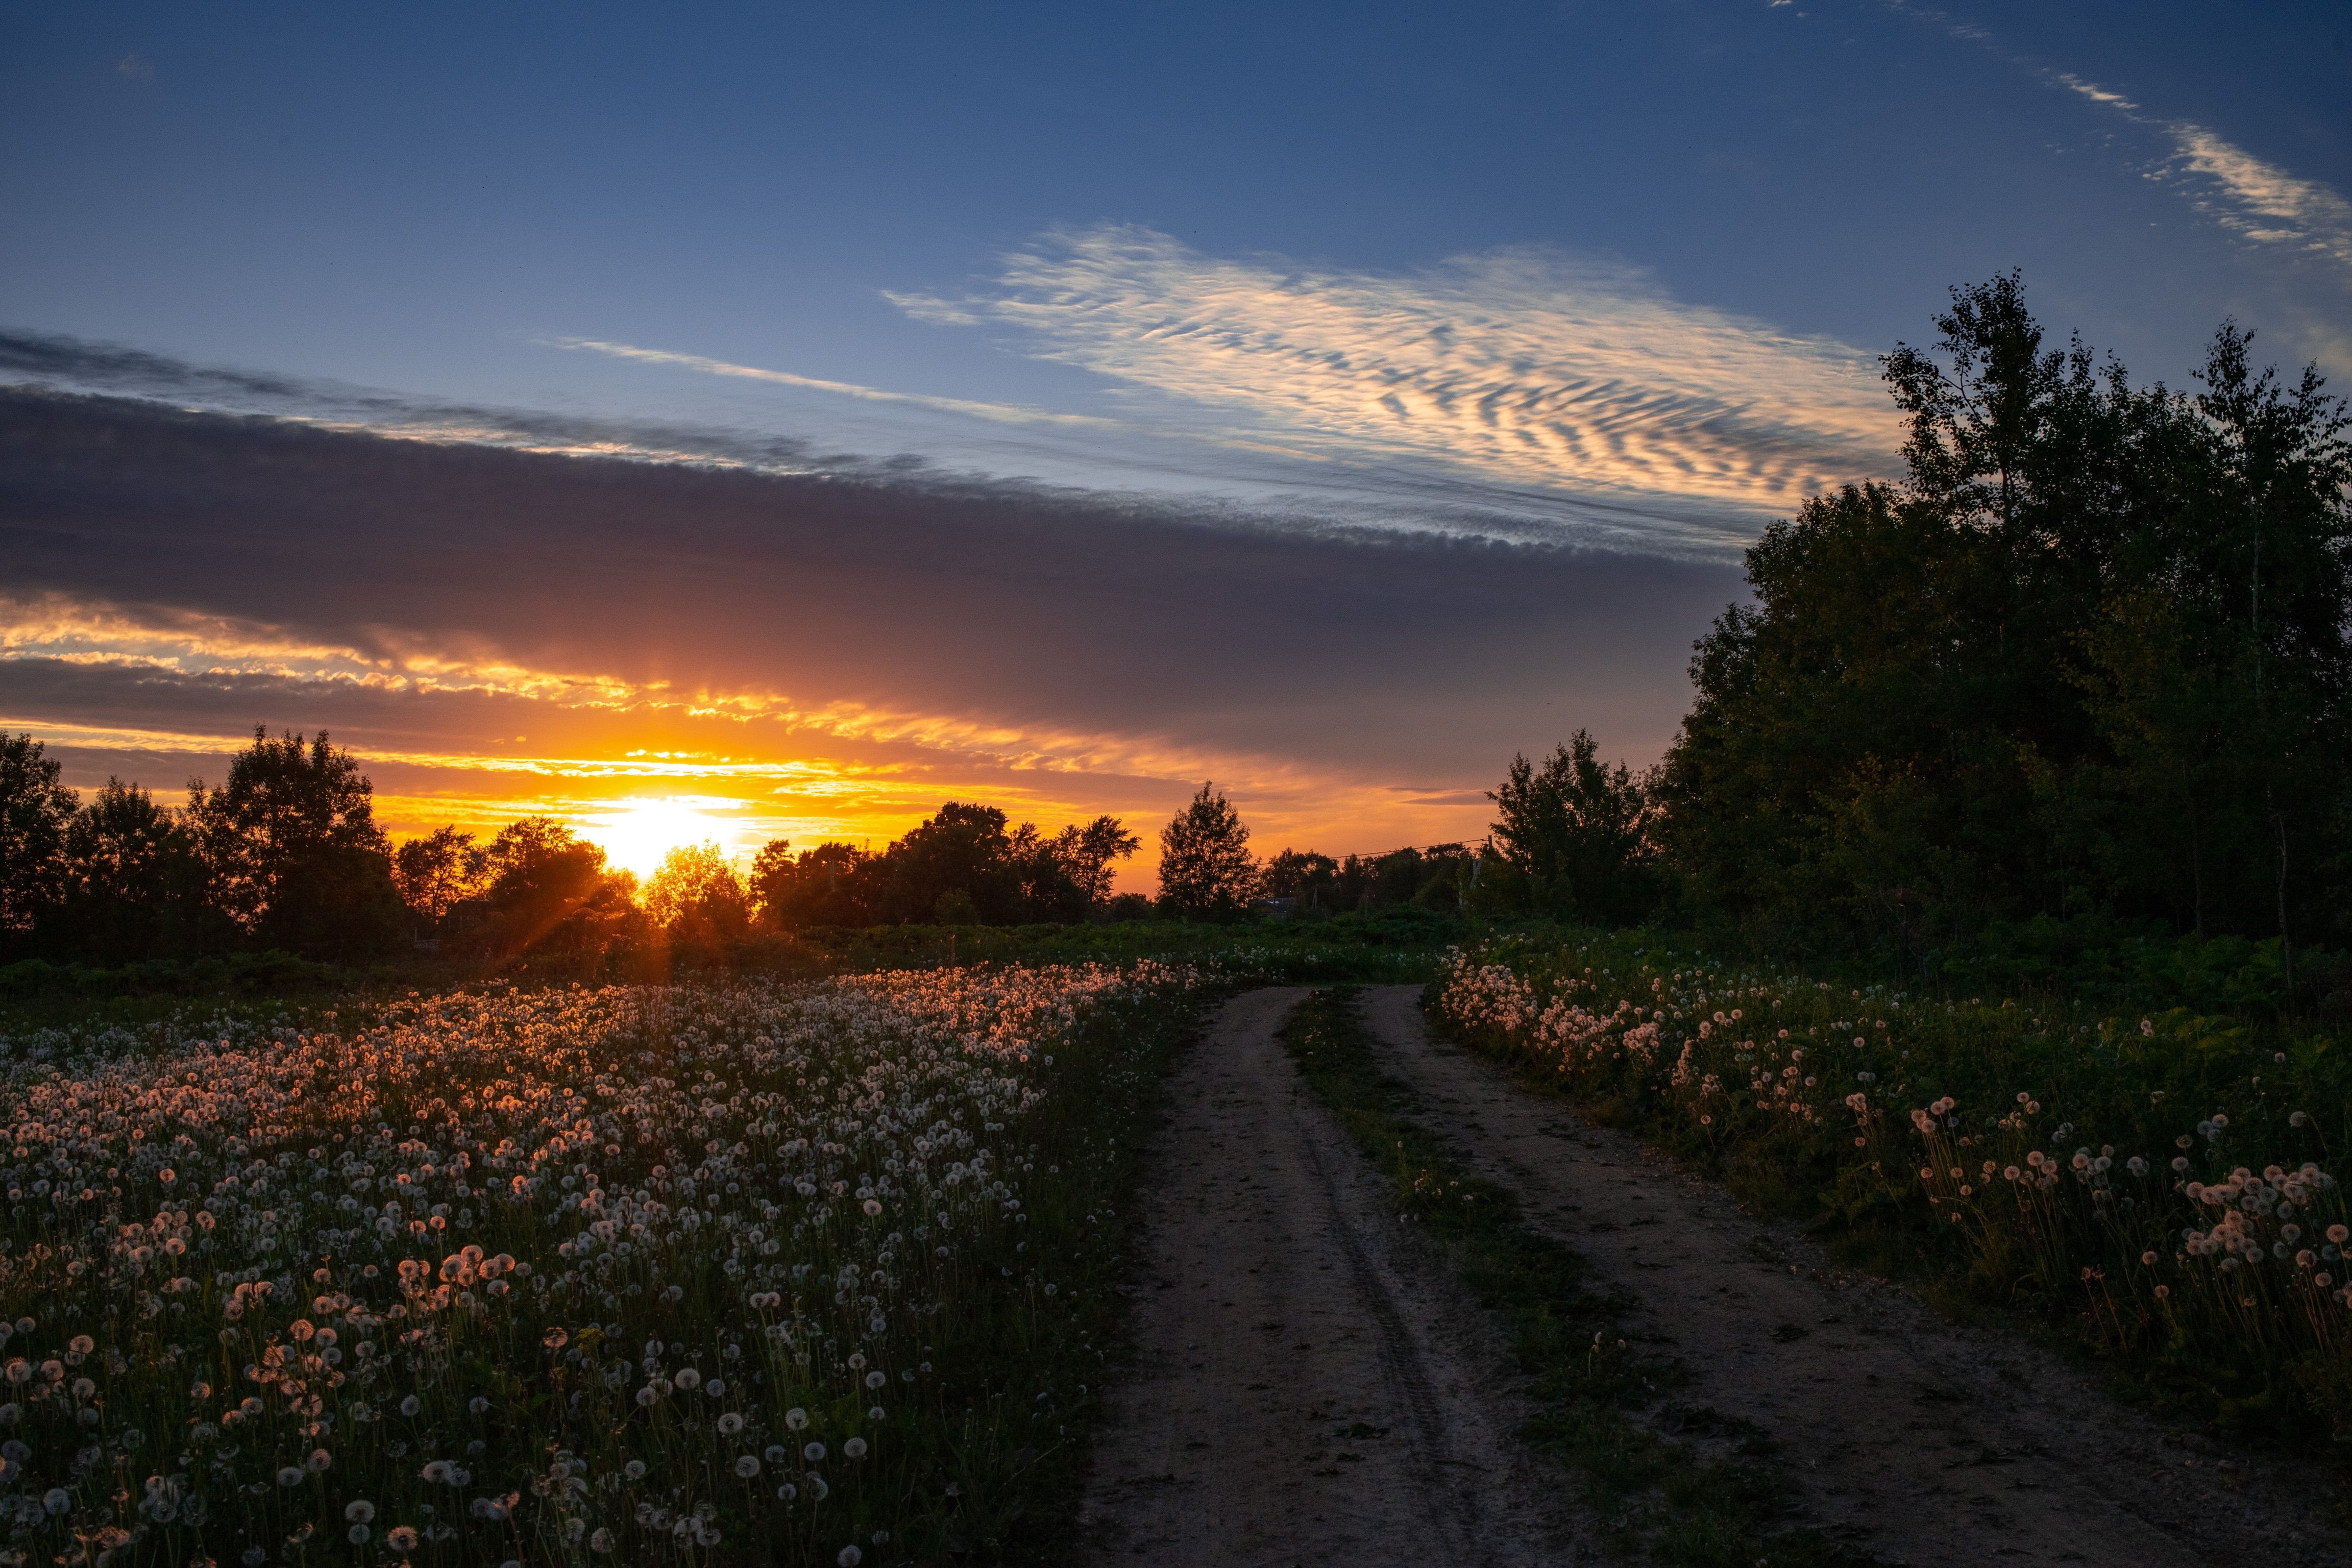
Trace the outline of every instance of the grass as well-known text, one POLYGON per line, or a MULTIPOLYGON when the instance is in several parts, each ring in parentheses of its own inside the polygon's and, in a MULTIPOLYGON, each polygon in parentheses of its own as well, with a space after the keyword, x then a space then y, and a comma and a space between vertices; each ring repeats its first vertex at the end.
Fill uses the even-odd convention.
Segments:
POLYGON ((0 966, 0 1036, 46 1029, 182 1027, 196 1017, 301 1017, 332 1007, 364 1009, 413 994, 505 983, 529 989, 577 984, 714 982, 747 974, 793 981, 886 970, 1150 962, 1191 965, 1225 983, 1259 984, 1308 981, 1414 982, 1431 979, 1467 927, 1458 920, 1408 908, 1378 914, 1288 921, 1260 920, 1227 924, 1156 921, 1012 927, 908 925, 757 931, 723 952, 657 947, 597 955, 533 952, 505 962, 452 954, 403 954, 354 963, 319 962, 275 951, 150 961, 110 967, 29 959, 0 966))
POLYGON ((1474 1175, 1450 1155, 1444 1142, 1417 1122, 1410 1091, 1380 1071, 1349 989, 1316 991, 1293 1015, 1282 1036, 1311 1089, 1334 1110, 1349 1136, 1391 1183, 1398 1209, 1441 1246, 1484 1305, 1499 1316, 1538 1410, 1523 1437, 1581 1471, 1588 1500, 1619 1548, 1680 1568, 1808 1568, 1869 1562, 1814 1531, 1787 1528, 1787 1487, 1760 1433, 1732 1429, 1711 1411, 1683 1409, 1673 1399, 1685 1376, 1679 1363, 1635 1342, 1623 1321, 1631 1302, 1590 1288, 1586 1265, 1573 1250, 1522 1223, 1515 1194, 1474 1175), (1734 1455, 1714 1458, 1665 1434, 1666 1427, 1732 1437, 1734 1455))

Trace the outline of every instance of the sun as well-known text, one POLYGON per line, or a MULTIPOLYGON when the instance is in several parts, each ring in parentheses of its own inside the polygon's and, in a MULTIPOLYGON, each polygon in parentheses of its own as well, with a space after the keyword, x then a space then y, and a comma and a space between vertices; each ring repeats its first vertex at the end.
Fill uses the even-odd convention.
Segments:
POLYGON ((735 835, 731 825, 688 798, 650 798, 629 801, 615 810, 590 819, 581 829, 581 837, 604 848, 609 865, 634 872, 640 879, 651 878, 672 848, 716 841, 725 847, 735 835))

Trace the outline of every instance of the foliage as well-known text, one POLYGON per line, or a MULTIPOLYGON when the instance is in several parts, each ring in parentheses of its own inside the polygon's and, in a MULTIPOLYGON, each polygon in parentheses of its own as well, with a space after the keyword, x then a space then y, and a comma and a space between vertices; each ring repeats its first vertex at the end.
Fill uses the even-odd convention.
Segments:
POLYGON ((257 944, 321 956, 344 956, 390 947, 405 936, 398 892, 391 878, 388 843, 373 817, 372 786, 348 752, 333 747, 323 731, 308 742, 291 731, 274 740, 257 727, 252 745, 233 758, 226 783, 209 792, 192 784, 184 824, 207 868, 211 901, 257 944))
POLYGON ((879 858, 845 843, 824 843, 794 858, 788 840, 776 839, 764 846, 757 854, 749 881, 759 919, 769 926, 788 930, 819 927, 854 928, 872 924, 879 919, 880 886, 886 876, 877 863, 879 858))
POLYGON ((59 784, 60 763, 46 756, 43 745, 27 734, 0 734, 0 942, 20 942, 61 891, 62 869, 59 858, 68 823, 76 806, 76 795, 59 784))
POLYGON ((207 927, 220 919, 205 900, 208 879, 192 836, 145 791, 111 779, 74 814, 67 827, 59 856, 63 884, 40 922, 43 948, 75 952, 102 963, 124 963, 154 954, 183 952, 205 945, 207 927))
POLYGON ((1114 864, 1136 851, 1138 841, 1117 818, 1102 816, 1046 837, 1032 823, 1011 826, 1005 813, 995 807, 949 801, 939 812, 877 855, 842 843, 826 843, 793 857, 787 840, 773 840, 759 852, 749 881, 761 923, 788 931, 821 926, 858 927, 887 922, 997 925, 1093 919, 1108 903, 1114 864))
POLYGON ((212 791, 193 784, 185 809, 173 814, 143 791, 112 779, 86 804, 58 784, 59 767, 29 735, 0 736, 0 953, 114 963, 248 948, 287 950, 315 957, 346 960, 385 952, 404 944, 407 932, 386 844, 373 817, 371 786, 351 756, 320 734, 314 741, 257 731, 253 743, 233 759, 226 782, 212 791))
POLYGON ((1090 912, 1106 906, 1111 897, 1115 863, 1131 857, 1140 847, 1139 837, 1127 830, 1120 819, 1101 815, 1082 827, 1074 825, 1062 828, 1045 848, 1061 878, 1066 879, 1082 910, 1090 912))
POLYGON ((1922 1268, 1948 1289, 2065 1331, 2168 1405, 2279 1437, 2331 1431, 2352 1440, 2352 1232, 2338 1163, 2352 1131, 2352 1063, 2340 1035, 2180 1007, 2122 1016, 2057 999, 1941 1001, 1652 952, 1638 936, 1550 944, 1507 941, 1460 959, 1432 994, 1432 1012, 1467 1039, 1609 1120, 1625 1122, 1766 1206, 1814 1218, 1851 1254, 1881 1267, 1922 1268))
POLYGON ((1415 982, 1434 974, 1450 945, 1464 935, 1463 922, 1412 908, 1368 917, 1350 915, 1322 921, 1183 922, 1160 920, 959 929, 909 925, 796 932, 784 952, 751 945, 739 955, 739 963, 817 973, 851 973, 919 964, 1131 963, 1145 961, 1188 965, 1229 984, 1348 980, 1415 982))
POLYGON ((1816 497, 1748 552, 1752 605, 1730 607, 1696 649, 1696 701, 1656 779, 1657 839, 1699 929, 1755 950, 1818 955, 1877 947, 1911 964, 1995 921, 2094 912, 2205 932, 2341 940, 2352 869, 2352 796, 2339 759, 2352 752, 2352 450, 2345 409, 2309 371, 2292 386, 2251 367, 2247 335, 2226 323, 2212 342, 2196 395, 2132 386, 2120 364, 2097 365, 2084 344, 2047 351, 2014 276, 1956 292, 1933 352, 1901 346, 1884 362, 1910 427, 1906 483, 1816 497))
POLYGON ((603 848, 577 837, 568 827, 546 816, 530 816, 510 824, 495 837, 486 851, 487 884, 473 940, 492 957, 510 958, 530 952, 593 959, 642 940, 642 917, 635 903, 635 879, 627 871, 608 871, 603 848))
POLYGON ((718 949, 742 939, 750 927, 751 909, 745 887, 716 844, 673 847, 644 890, 642 904, 649 920, 667 934, 672 942, 718 949))
POLYGON ((1581 728, 1538 767, 1517 755, 1498 789, 1490 795, 1499 816, 1494 826, 1496 884, 1488 896, 1496 906, 1590 925, 1638 924, 1656 904, 1657 891, 1650 830, 1655 813, 1645 788, 1621 762, 1612 768, 1599 762, 1597 743, 1581 728))
POLYGON ((475 844, 473 835, 445 825, 425 837, 404 841, 393 854, 393 876, 409 911, 436 927, 461 904, 478 899, 486 889, 490 871, 488 850, 475 844))
POLYGON ((1338 884, 1339 862, 1319 852, 1284 849, 1261 864, 1257 893, 1265 900, 1291 900, 1300 910, 1332 909, 1332 895, 1338 884))
POLYGON ((1196 796, 1161 830, 1160 900, 1167 910, 1183 919, 1231 919, 1243 912, 1256 891, 1258 875, 1256 863, 1247 847, 1249 831, 1224 795, 1205 781, 1196 796))
POLYGON ((1118 1307, 1126 1207, 1163 1056, 1190 1021, 1183 974, 1143 969, 877 976, 808 988, 614 989, 410 998, 353 1030, 243 1027, 165 1045, 11 1041, 0 1096, 16 1139, 0 1269, 10 1498, 0 1542, 16 1557, 257 1563, 356 1555, 457 1563, 938 1561, 955 1552, 1029 1560, 1056 1531, 1118 1307))

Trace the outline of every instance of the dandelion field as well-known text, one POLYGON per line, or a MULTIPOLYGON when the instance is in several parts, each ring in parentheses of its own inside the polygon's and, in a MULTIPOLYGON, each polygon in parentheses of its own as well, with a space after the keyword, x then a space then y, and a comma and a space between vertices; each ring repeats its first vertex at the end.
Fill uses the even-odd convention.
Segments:
POLYGON ((415 995, 352 1028, 244 1026, 206 1039, 47 1032, 7 1039, 0 1088, 7 1210, 0 1245, 0 1563, 877 1563, 997 1553, 1053 1525, 1034 1506, 1066 1473, 1113 1329, 1124 1203, 1166 1047, 1190 1025, 1192 973, 1151 964, 883 973, 796 986, 755 983, 415 995))
POLYGON ((2337 1171, 2352 1120, 2352 1077, 2340 1039, 2184 1011, 2125 1018, 2057 1002, 1944 1001, 1701 963, 1612 938, 1559 946, 1508 940, 1456 958, 1430 992, 1432 1016, 1458 1036, 1613 1121, 1629 1125, 1765 1205, 1804 1217, 1878 1258, 1927 1268, 1940 1289, 2057 1328, 2167 1408, 2273 1438, 2352 1440, 2352 1215, 2337 1171))

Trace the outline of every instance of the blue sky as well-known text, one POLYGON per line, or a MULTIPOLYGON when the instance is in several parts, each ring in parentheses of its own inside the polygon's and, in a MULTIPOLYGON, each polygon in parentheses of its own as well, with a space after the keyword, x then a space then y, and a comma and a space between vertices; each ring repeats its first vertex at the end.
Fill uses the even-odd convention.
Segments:
MULTIPOLYGON (((817 471, 1030 480, 1125 506, 1188 507, 1208 524, 1478 538, 1560 554, 1600 549, 1720 573, 1763 521, 1822 485, 1891 471, 1895 435, 1870 356, 1926 336, 1945 287, 2020 267, 2042 320, 2178 384, 2223 315, 2258 328, 2271 355, 2352 377, 2352 16, 2343 5, 1739 4, 1654 5, 608 7, 0 6, 0 326, 47 348, 5 379, 464 440, 547 446, 546 420, 572 420, 564 447, 817 471), (58 338, 151 354, 141 369, 65 351, 58 338), (222 367, 268 374, 268 388, 209 374, 222 367)), ((1619 750, 1654 756, 1679 708, 1667 676, 1591 692, 1619 750)), ((1017 728, 1025 703, 908 690, 855 699, 1017 728)), ((105 605, 140 624, 217 608, 118 585, 105 605)), ((805 701, 848 700, 763 664, 709 679, 789 685, 805 701)), ((1705 625, 1679 588, 1659 602, 1683 645, 1705 625)), ((100 604, 64 564, 43 603, 100 604)), ((1534 722, 1496 726, 1492 748, 1546 743, 1534 722)), ((1371 779, 1400 756, 1368 745, 1343 764, 1371 779)), ((1173 746, 1190 721, 1172 710, 1137 722, 1173 746)), ((1463 755, 1454 785, 1495 774, 1503 756, 1463 755)), ((1243 777, 1282 759, 1199 752, 1243 777)), ((61 647, 19 628, 19 660, 61 647)), ((387 600, 385 624, 430 617, 387 600)))

